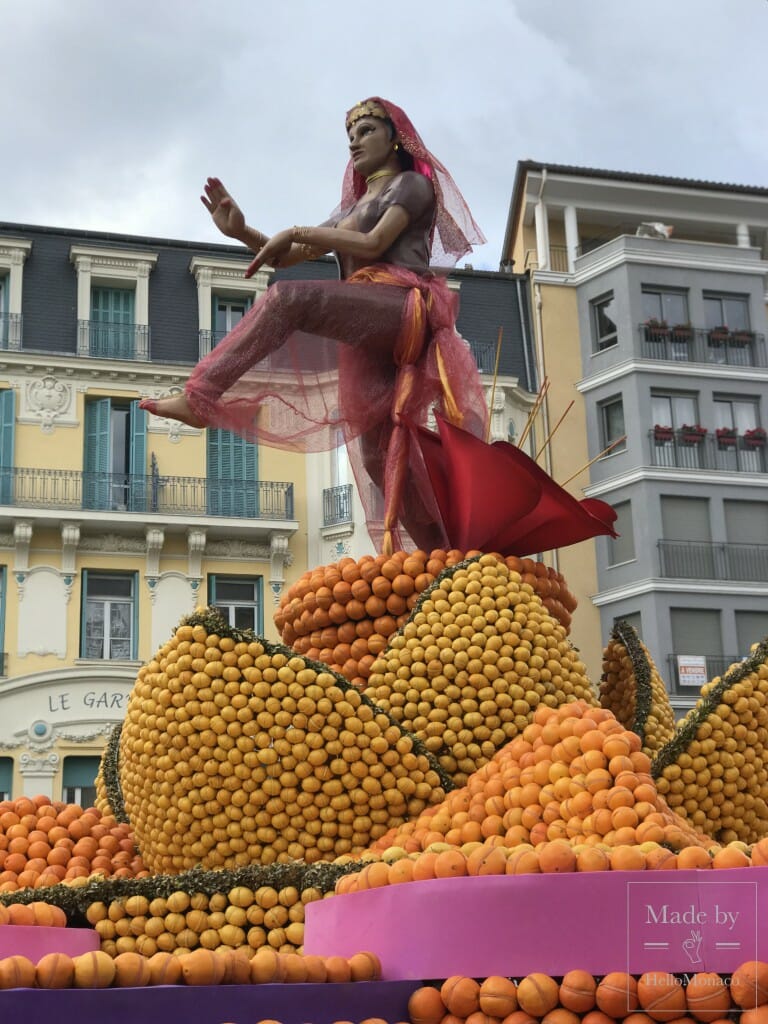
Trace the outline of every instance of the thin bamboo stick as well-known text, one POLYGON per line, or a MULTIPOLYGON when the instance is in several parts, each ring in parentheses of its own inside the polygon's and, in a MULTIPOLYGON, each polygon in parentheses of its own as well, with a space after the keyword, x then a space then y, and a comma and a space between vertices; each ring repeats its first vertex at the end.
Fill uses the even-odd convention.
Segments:
POLYGON ((495 392, 498 375, 498 371, 503 333, 503 326, 499 325, 493 379, 489 405, 489 412, 485 440, 487 444, 490 438, 491 422, 493 411, 495 392))
POLYGON ((572 400, 566 408, 557 422, 550 432, 540 448, 536 453, 533 461, 538 461, 539 457, 550 443, 553 436, 567 415, 570 411, 574 404, 575 400, 572 400))
POLYGON ((580 468, 565 481, 558 486, 564 487, 598 460, 608 453, 621 443, 626 440, 626 434, 613 442, 597 455, 580 468))
POLYGON ((517 443, 517 447, 522 447, 532 427, 543 400, 549 388, 549 378, 545 377, 540 388, 533 406, 529 413, 527 421, 520 438, 517 443))

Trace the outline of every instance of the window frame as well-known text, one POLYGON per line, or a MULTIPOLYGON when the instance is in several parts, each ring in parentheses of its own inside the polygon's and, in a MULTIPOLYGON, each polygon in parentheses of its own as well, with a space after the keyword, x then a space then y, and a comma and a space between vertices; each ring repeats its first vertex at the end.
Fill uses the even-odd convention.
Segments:
POLYGON ((752 322, 750 297, 749 293, 745 293, 705 290, 702 293, 706 330, 711 331, 719 327, 727 327, 730 331, 739 330, 750 331, 752 322), (729 323, 725 312, 724 303, 729 301, 737 301, 745 309, 745 322, 743 326, 729 323), (719 301, 720 305, 720 318, 718 323, 710 323, 707 314, 707 302, 719 301))
POLYGON ((263 631, 264 611, 263 593, 264 595, 263 576, 251 574, 223 573, 208 573, 207 580, 207 591, 209 605, 218 609, 222 612, 228 610, 226 620, 235 628, 244 628, 235 626, 233 622, 235 608, 254 608, 254 625, 251 627, 256 635, 261 635, 263 631), (223 583, 249 583, 253 585, 255 595, 253 601, 222 601, 216 597, 217 587, 223 583))
POLYGON ((83 568, 81 578, 81 617, 80 658, 89 661, 134 661, 138 659, 139 594, 137 570, 123 571, 107 569, 91 569, 83 568), (108 617, 105 611, 103 618, 102 655, 98 656, 87 653, 88 649, 88 605, 91 600, 110 604, 110 612, 112 603, 125 604, 130 602, 131 612, 129 618, 130 633, 128 639, 130 653, 128 657, 112 657, 111 646, 113 638, 107 630, 108 617), (121 595, 116 595, 112 598, 89 597, 89 581, 100 578, 114 578, 129 579, 131 586, 128 601, 121 595))
POLYGON ((667 323, 670 328, 677 326, 686 326, 690 324, 689 289, 653 285, 641 285, 641 299, 644 305, 643 312, 643 320, 655 319, 661 322, 667 323), (664 296, 673 296, 682 298, 684 307, 684 319, 671 318, 664 312, 664 296), (659 316, 646 316, 645 300, 643 298, 648 295, 659 296, 659 316))
MULTIPOLYGON (((600 441, 600 447, 601 453, 619 437, 626 434, 626 426, 624 417, 623 394, 616 394, 602 401, 597 404, 600 441), (608 409, 617 405, 621 407, 621 412, 623 427, 622 431, 614 436, 609 435, 608 409)), ((626 436, 624 441, 614 447, 600 458, 605 458, 627 451, 627 441, 626 436)))
MULTIPOLYGON (((591 331, 593 342, 593 352, 599 353, 618 345, 618 324, 612 320, 614 328, 612 332, 601 333, 600 323, 601 317, 601 308, 616 302, 614 291, 609 291, 590 300, 591 331)), ((605 319, 610 319, 603 313, 605 319)))

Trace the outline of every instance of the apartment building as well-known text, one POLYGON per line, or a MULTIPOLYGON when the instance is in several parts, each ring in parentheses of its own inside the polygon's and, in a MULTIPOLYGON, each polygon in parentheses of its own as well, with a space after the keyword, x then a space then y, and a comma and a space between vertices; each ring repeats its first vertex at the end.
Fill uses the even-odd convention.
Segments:
POLYGON ((505 240, 505 258, 529 274, 538 372, 553 379, 544 413, 551 423, 574 398, 569 428, 554 435, 550 448, 550 470, 559 481, 588 465, 569 487, 611 503, 618 515, 618 540, 602 539, 557 553, 561 568, 581 603, 572 630, 594 678, 599 677, 601 650, 616 619, 626 619, 638 629, 669 686, 673 703, 681 712, 695 701, 700 684, 747 654, 750 644, 768 635, 768 516, 766 300, 768 189, 525 161, 518 163, 505 240))
MULTIPOLYGON (((277 640, 271 614, 285 587, 309 566, 373 551, 343 450, 306 457, 253 445, 223 430, 197 430, 143 413, 138 401, 180 390, 193 365, 225 335, 276 277, 335 276, 334 261, 323 260, 275 274, 269 268, 245 281, 246 251, 238 247, 0 222, 0 651, 0 796, 41 793, 89 804, 101 749, 114 724, 122 719, 138 667, 166 640, 181 617, 199 605, 216 604, 232 623, 277 640)), ((523 277, 464 270, 449 279, 461 302, 460 329, 470 341, 486 380, 494 438, 520 433, 536 388, 523 277), (504 340, 497 358, 498 328, 504 340)))

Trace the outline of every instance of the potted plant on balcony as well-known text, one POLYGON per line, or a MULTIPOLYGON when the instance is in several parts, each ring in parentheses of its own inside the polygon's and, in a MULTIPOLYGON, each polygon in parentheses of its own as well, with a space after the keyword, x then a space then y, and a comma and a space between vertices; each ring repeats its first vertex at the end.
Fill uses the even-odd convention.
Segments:
POLYGON ((680 429, 680 436, 681 442, 685 445, 699 445, 703 442, 707 434, 707 429, 697 424, 693 425, 683 424, 680 429))
POLYGON ((681 343, 690 343, 693 337, 693 330, 690 323, 681 323, 673 326, 671 330, 673 341, 681 343))
POLYGON ((726 343, 730 337, 730 332, 727 325, 721 325, 711 329, 709 332, 709 343, 712 345, 721 345, 726 343))
POLYGON ((744 432, 743 439, 745 448, 763 448, 766 444, 766 430, 760 427, 755 427, 744 432))
POLYGON ((655 318, 651 318, 644 322, 644 327, 646 340, 651 341, 665 341, 669 336, 669 328, 666 320, 659 320, 655 318))
POLYGON ((660 445, 674 441, 674 432, 672 427, 663 425, 656 424, 654 427, 654 440, 657 445, 660 445))
POLYGON ((737 433, 736 428, 726 427, 716 429, 716 436, 719 448, 722 449, 734 448, 737 440, 737 433))
POLYGON ((746 329, 737 329, 732 332, 729 338, 729 344, 738 347, 748 347, 754 340, 755 336, 753 331, 746 329))

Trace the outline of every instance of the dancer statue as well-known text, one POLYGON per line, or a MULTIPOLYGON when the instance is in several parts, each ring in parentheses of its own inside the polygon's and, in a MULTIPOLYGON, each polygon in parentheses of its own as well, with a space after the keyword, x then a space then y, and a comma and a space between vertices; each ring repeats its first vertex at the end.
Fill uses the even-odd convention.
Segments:
POLYGON ((198 427, 211 426, 229 429, 251 441, 299 452, 331 450, 343 435, 370 531, 375 533, 382 492, 384 499, 382 548, 402 546, 401 524, 418 547, 428 550, 449 544, 418 443, 412 443, 412 431, 426 424, 430 409, 479 438, 485 435, 487 408, 478 370, 468 345, 455 333, 456 299, 434 268, 452 266, 484 239, 449 172, 428 150, 402 109, 376 96, 354 106, 346 115, 350 160, 343 180, 341 203, 328 220, 316 227, 293 227, 269 237, 247 225, 243 213, 218 178, 208 178, 202 200, 222 234, 241 241, 255 253, 246 278, 265 265, 284 267, 331 252, 337 256, 341 281, 281 280, 269 287, 238 324, 194 369, 183 394, 140 403, 150 412, 198 427))

